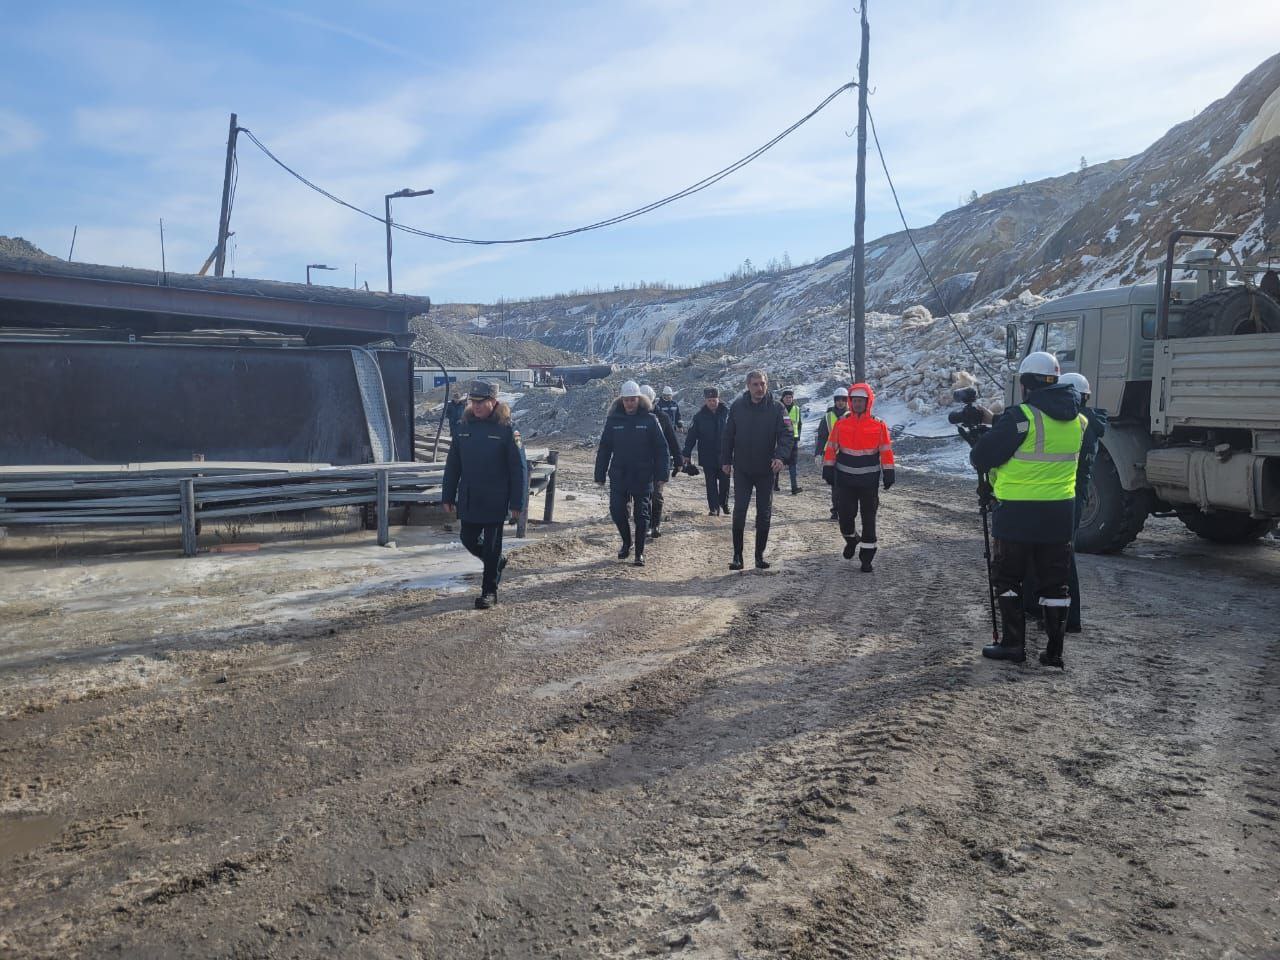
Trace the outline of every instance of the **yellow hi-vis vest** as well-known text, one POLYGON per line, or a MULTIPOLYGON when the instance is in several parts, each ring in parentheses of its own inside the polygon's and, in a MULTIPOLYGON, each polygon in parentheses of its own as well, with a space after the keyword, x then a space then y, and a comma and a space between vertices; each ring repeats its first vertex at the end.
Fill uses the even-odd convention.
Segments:
POLYGON ((1020 408, 1027 421, 1028 430, 1021 444, 1010 460, 991 472, 994 494, 998 501, 1057 501, 1074 499, 1077 462, 1088 421, 1082 414, 1069 421, 1059 421, 1044 415, 1042 410, 1023 403, 1020 408))

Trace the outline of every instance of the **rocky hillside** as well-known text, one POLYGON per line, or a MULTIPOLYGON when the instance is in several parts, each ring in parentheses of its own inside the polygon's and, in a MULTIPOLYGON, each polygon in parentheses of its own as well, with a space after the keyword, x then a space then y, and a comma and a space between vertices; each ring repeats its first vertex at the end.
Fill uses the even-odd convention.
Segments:
POLYGON ((45 260, 56 259, 21 237, 12 237, 0 236, 0 256, 17 257, 45 260))
MULTIPOLYGON (((1276 55, 1248 74, 1230 93, 1135 157, 1099 164, 1075 173, 994 191, 914 231, 916 241, 952 312, 1030 292, 1044 296, 1151 279, 1167 232, 1178 226, 1241 232, 1240 252, 1257 253, 1267 238, 1280 242, 1280 57, 1276 55)), ((850 250, 842 250, 805 267, 686 291, 627 291, 506 305, 506 333, 585 353, 587 320, 595 320, 596 353, 619 361, 689 355, 699 350, 754 351, 800 319, 834 320, 848 301, 850 250)), ((942 309, 904 233, 898 232, 868 243, 868 308, 890 313, 921 303, 936 314, 942 309)), ((473 305, 441 305, 432 310, 435 322, 483 334, 493 333, 495 310, 473 305)))
POLYGON ((435 357, 447 366, 478 367, 489 369, 524 368, 533 365, 576 363, 581 359, 573 354, 539 342, 476 335, 441 326, 424 316, 411 319, 411 328, 415 334, 415 348, 435 357))

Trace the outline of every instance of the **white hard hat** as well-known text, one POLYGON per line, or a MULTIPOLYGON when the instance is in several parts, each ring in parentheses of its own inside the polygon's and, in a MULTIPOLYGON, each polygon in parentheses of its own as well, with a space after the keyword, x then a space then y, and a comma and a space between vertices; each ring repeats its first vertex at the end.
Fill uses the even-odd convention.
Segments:
POLYGON ((1067 384, 1074 387, 1081 396, 1085 396, 1091 393, 1089 382, 1085 376, 1077 372, 1069 372, 1060 376, 1059 384, 1067 384))
POLYGON ((840 398, 841 397, 847 398, 849 396, 849 392, 847 388, 843 387, 838 387, 834 393, 834 397, 840 398))
POLYGON ((665 386, 662 390, 662 395, 665 397, 673 397, 673 389, 669 386, 665 386))
POLYGON ((869 399, 869 393, 865 387, 857 387, 850 390, 849 393, 850 398, 858 397, 865 399, 869 399))
POLYGON ((652 402, 655 400, 656 395, 652 387, 648 384, 640 385, 640 393, 652 402))
POLYGON ((1051 353, 1040 351, 1029 353, 1022 361, 1018 370, 1019 375, 1028 374, 1057 377, 1061 373, 1059 364, 1055 356, 1051 353))
POLYGON ((628 380, 623 382, 620 388, 620 397, 625 398, 639 398, 642 394, 640 386, 633 380, 628 380))

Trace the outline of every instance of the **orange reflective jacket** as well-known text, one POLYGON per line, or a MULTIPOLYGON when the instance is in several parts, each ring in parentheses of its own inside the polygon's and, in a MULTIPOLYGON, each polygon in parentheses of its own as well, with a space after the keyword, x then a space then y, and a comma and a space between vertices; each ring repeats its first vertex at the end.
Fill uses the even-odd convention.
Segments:
POLYGON ((850 389, 851 395, 857 391, 865 391, 868 399, 866 411, 859 415, 851 411, 835 423, 831 430, 824 452, 824 463, 835 467, 837 483, 843 486, 877 486, 882 471, 891 477, 894 469, 894 460, 889 430, 885 422, 873 416, 874 394, 867 383, 856 383, 850 389))

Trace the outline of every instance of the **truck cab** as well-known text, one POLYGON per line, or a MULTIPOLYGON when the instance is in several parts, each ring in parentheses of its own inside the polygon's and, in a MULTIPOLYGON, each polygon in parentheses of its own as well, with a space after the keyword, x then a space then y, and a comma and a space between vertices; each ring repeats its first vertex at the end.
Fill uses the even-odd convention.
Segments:
MULTIPOLYGON (((1148 515, 1176 515, 1196 534, 1220 542, 1245 542, 1266 535, 1280 515, 1280 305, 1251 282, 1265 268, 1224 262, 1211 250, 1192 250, 1181 263, 1172 261, 1175 243, 1186 236, 1211 237, 1230 244, 1232 235, 1176 231, 1172 236, 1158 282, 1077 293, 1043 304, 1028 322, 1009 325, 1007 355, 1014 361, 1037 349, 1055 354, 1063 371, 1083 373, 1092 387, 1091 405, 1110 416, 1082 510, 1076 545, 1081 552, 1109 552, 1121 549, 1138 535, 1148 515)), ((1015 375, 1005 389, 1006 406, 1020 401, 1015 375)))

